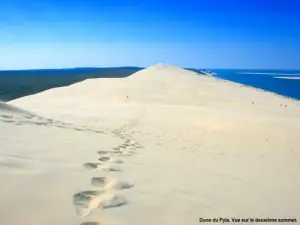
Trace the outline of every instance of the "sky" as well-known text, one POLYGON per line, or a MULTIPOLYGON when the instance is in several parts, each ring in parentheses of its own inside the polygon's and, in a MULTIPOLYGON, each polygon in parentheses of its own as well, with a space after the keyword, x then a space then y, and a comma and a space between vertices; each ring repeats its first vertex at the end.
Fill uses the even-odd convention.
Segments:
POLYGON ((225 68, 270 69, 300 69, 300 0, 199 0, 195 1, 185 0, 162 0, 158 1, 150 0, 80 0, 0 0, 0 70, 13 69, 88 67, 138 66, 147 67, 160 62, 182 67, 199 68, 225 68))

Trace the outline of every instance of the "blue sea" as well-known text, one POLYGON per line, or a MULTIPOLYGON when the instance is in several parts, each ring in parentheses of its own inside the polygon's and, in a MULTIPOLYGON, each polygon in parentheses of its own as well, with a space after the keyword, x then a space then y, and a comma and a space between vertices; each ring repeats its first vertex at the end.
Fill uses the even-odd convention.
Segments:
POLYGON ((300 70, 254 70, 240 69, 236 70, 230 69, 223 70, 217 69, 211 69, 210 71, 217 73, 215 76, 223 79, 250 86, 265 90, 271 92, 276 93, 280 95, 300 100, 300 70))
MULTIPOLYGON (((8 101, 28 95, 34 94, 51 88, 65 86, 91 78, 101 78, 106 77, 115 78, 126 77, 144 68, 134 67, 122 67, 118 68, 76 68, 72 69, 38 70, 10 71, 0 71, 0 101, 8 101)), ((215 72, 217 77, 250 86, 258 88, 281 95, 299 100, 300 100, 300 70, 262 70, 232 69, 209 69, 209 71, 215 72)), ((198 71, 201 69, 189 69, 194 71, 198 71)))

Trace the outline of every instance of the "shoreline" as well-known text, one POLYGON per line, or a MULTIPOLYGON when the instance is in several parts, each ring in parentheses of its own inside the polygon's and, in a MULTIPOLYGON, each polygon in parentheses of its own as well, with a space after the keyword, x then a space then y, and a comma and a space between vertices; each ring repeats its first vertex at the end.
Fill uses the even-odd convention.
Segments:
POLYGON ((213 78, 221 80, 223 82, 228 82, 239 85, 239 86, 243 86, 244 87, 253 89, 258 91, 272 94, 280 98, 284 98, 298 102, 300 101, 300 100, 297 99, 289 96, 284 96, 286 95, 279 94, 275 92, 270 91, 262 89, 263 88, 258 88, 253 86, 244 84, 222 78, 221 77, 213 76, 213 78))

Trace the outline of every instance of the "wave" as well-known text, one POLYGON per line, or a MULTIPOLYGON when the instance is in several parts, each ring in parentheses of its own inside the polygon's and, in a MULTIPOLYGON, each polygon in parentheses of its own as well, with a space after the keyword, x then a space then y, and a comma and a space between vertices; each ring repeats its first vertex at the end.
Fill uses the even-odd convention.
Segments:
POLYGON ((300 80, 300 76, 289 76, 285 77, 277 76, 272 78, 285 79, 289 79, 296 80, 300 80))

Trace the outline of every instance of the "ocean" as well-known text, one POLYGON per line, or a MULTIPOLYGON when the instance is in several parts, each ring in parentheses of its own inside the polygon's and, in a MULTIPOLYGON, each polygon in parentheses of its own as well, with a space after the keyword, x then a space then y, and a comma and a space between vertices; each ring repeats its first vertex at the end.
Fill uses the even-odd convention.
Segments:
POLYGON ((263 70, 231 69, 222 70, 218 69, 211 69, 210 71, 217 73, 215 76, 223 79, 250 86, 261 89, 294 99, 300 100, 300 70, 263 70))
MULTIPOLYGON (((0 71, 0 101, 8 101, 28 95, 34 94, 51 88, 65 86, 91 78, 117 78, 130 76, 132 74, 144 68, 137 67, 122 67, 118 68, 84 68, 45 70, 4 71, 0 71)), ((216 73, 216 77, 254 87, 295 99, 300 100, 300 70, 267 70, 227 69, 225 70, 217 69, 208 70, 216 73)), ((190 69, 195 70, 199 69, 190 69)))

